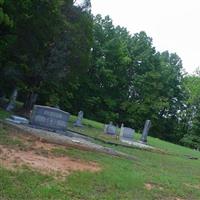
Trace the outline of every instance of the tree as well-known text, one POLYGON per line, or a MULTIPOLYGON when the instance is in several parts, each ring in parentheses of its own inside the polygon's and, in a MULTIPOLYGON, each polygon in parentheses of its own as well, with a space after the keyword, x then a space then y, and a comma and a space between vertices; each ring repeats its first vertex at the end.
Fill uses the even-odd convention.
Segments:
POLYGON ((46 0, 25 0, 14 1, 10 0, 5 2, 4 6, 6 11, 13 20, 14 26, 11 30, 12 37, 15 38, 10 48, 7 48, 7 52, 8 56, 3 64, 3 76, 7 75, 12 79, 7 81, 11 85, 17 85, 27 97, 23 99, 26 108, 30 108, 30 103, 35 96, 36 93, 41 93, 47 85, 52 86, 48 94, 48 95, 58 87, 58 83, 70 76, 71 72, 76 72, 87 65, 89 59, 91 38, 89 35, 91 31, 92 22, 88 9, 86 12, 86 3, 82 7, 74 5, 72 0, 59 1, 55 0, 48 1, 46 0))
POLYGON ((7 86, 6 85, 4 79, 5 81, 3 74, 4 76, 4 63, 7 62, 8 57, 7 52, 7 50, 12 43, 14 39, 14 37, 10 36, 10 31, 13 26, 13 21, 6 12, 4 7, 5 3, 4 0, 0 0, 0 56, 0 91, 2 92, 4 91, 1 91, 3 87, 7 86))
POLYGON ((13 25, 13 19, 12 21, 6 12, 5 14, 4 7, 4 2, 5 4, 4 0, 0 0, 0 18, 1 32, 2 35, 2 28, 8 27, 12 27, 13 25), (4 26, 6 27, 3 27, 4 26))
MULTIPOLYGON (((131 36, 125 28, 118 27, 114 27, 109 17, 102 18, 99 14, 94 19, 94 42, 92 52, 92 62, 87 75, 78 87, 79 94, 83 95, 83 100, 80 106, 85 109, 90 117, 105 122, 112 120, 117 123, 123 122, 128 125, 138 130, 142 129, 146 119, 151 119, 153 123, 151 133, 155 136, 169 140, 178 142, 183 135, 176 132, 179 127, 179 120, 180 116, 179 111, 183 109, 185 96, 184 87, 182 83, 183 77, 181 60, 177 55, 166 52, 161 53, 157 52, 153 46, 151 38, 147 36, 145 32, 141 32, 131 36)), ((73 98, 78 100, 78 97, 73 98)))
POLYGON ((197 149, 200 149, 200 128, 199 130, 200 124, 200 91, 200 78, 198 73, 194 75, 192 75, 186 76, 184 79, 184 83, 189 97, 185 103, 186 105, 185 118, 184 125, 185 129, 184 133, 185 133, 183 137, 180 142, 184 145, 187 146, 197 149))

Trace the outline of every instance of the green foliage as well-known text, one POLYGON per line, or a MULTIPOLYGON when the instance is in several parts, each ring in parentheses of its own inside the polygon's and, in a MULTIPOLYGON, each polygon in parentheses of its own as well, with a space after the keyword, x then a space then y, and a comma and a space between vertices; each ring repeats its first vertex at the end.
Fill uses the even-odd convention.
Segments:
POLYGON ((116 123, 124 123, 129 126, 141 131, 146 119, 151 119, 153 126, 151 130, 151 134, 171 141, 178 142, 182 135, 177 133, 178 114, 178 110, 182 110, 183 104, 185 97, 185 92, 182 79, 183 80, 181 59, 175 54, 171 54, 167 52, 160 53, 155 50, 152 43, 152 39, 143 32, 137 33, 133 36, 124 28, 116 27, 112 24, 112 20, 108 16, 103 18, 98 14, 94 19, 94 23, 93 34, 94 40, 91 58, 91 64, 88 71, 87 76, 80 80, 80 84, 74 93, 78 92, 78 97, 74 96, 75 102, 73 107, 79 105, 80 109, 84 109, 91 118, 104 122, 113 121, 116 123), (79 95, 82 95, 82 102, 76 103, 79 95))
POLYGON ((5 111, 0 108, 0 119, 4 119, 10 116, 10 113, 9 113, 5 111))
POLYGON ((11 20, 7 13, 4 12, 4 5, 5 1, 4 0, 0 0, 0 25, 3 26, 12 27, 13 25, 13 20, 11 20))
MULTIPOLYGON (((16 1, 6 1, 4 5, 6 12, 14 19, 14 26, 9 32, 5 30, 4 37, 4 49, 0 47, 0 50, 4 53, 0 68, 2 81, 1 85, 7 94, 16 84, 21 90, 24 103, 31 95, 29 94, 39 93, 43 97, 44 90, 46 94, 45 98, 39 100, 44 103, 61 85, 66 83, 66 79, 76 74, 76 72, 79 76, 81 71, 85 71, 89 61, 91 44, 92 22, 89 12, 86 8, 87 4, 89 7, 89 1, 85 3, 83 7, 78 7, 74 6, 73 1, 59 1, 55 0, 49 1, 38 0, 16 1), (46 92, 47 85, 50 89, 46 92), (9 36, 9 44, 6 43, 9 36), (6 82, 4 81, 6 76, 6 82)), ((67 89, 64 86, 63 89, 60 93, 67 89)))
POLYGON ((59 104, 59 98, 57 94, 55 93, 51 95, 48 102, 46 103, 48 106, 52 106, 52 107, 60 105, 59 104))
POLYGON ((183 145, 191 147, 191 148, 200 149, 200 101, 200 78, 198 72, 197 74, 188 76, 185 77, 184 82, 188 96, 189 97, 185 103, 185 107, 186 107, 183 113, 184 113, 184 124, 185 132, 184 136, 181 140, 181 142, 183 145))
POLYGON ((104 19, 101 15, 91 16, 91 0, 85 0, 81 3, 70 0, 20 0, 16 1, 12 0, 6 1, 0 0, 0 22, 1 26, 0 35, 0 92, 7 97, 16 86, 20 91, 19 100, 23 102, 26 109, 31 109, 36 100, 38 104, 44 104, 52 106, 57 105, 62 109, 75 114, 81 109, 90 118, 106 123, 112 121, 119 126, 122 122, 138 131, 142 131, 145 119, 150 119, 153 125, 150 132, 151 135, 177 143, 187 144, 191 147, 197 148, 198 140, 198 112, 200 103, 199 96, 199 76, 183 77, 181 58, 176 53, 158 52, 153 45, 152 39, 144 31, 131 35, 125 28, 113 25, 112 19, 107 15, 104 19), (193 140, 197 141, 194 146, 191 145, 193 140))

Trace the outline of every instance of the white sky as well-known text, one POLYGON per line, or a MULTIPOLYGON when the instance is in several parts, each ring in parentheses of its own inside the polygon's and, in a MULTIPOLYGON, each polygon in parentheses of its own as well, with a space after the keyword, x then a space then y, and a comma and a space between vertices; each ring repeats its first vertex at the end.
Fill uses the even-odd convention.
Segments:
POLYGON ((119 25, 127 28, 128 31, 132 34, 137 32, 144 31, 148 34, 147 35, 153 38, 153 44, 158 51, 162 51, 167 50, 172 53, 176 52, 181 58, 183 62, 183 65, 187 72, 192 73, 200 64, 200 0, 91 0, 92 6, 92 13, 96 15, 96 14, 100 14, 103 16, 109 15, 113 19, 114 25, 119 25))

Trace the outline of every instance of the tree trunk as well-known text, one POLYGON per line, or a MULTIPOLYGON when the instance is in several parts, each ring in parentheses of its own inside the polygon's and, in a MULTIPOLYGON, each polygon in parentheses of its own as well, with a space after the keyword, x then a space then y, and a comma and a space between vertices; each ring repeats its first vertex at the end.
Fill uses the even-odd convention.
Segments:
POLYGON ((26 101, 24 104, 24 109, 28 111, 30 111, 33 107, 37 100, 38 96, 38 94, 33 92, 32 92, 28 94, 26 101))

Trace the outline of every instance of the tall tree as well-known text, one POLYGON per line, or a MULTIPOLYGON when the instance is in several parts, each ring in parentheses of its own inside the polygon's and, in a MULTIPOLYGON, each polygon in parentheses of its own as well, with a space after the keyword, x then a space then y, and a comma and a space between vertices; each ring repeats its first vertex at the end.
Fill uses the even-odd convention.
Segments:
POLYGON ((185 103, 185 107, 184 118, 184 122, 183 126, 184 136, 181 140, 180 142, 184 145, 197 149, 200 149, 200 128, 199 130, 200 124, 200 75, 198 72, 194 75, 190 75, 185 77, 184 79, 184 83, 187 90, 188 96, 189 97, 185 103))
MULTIPOLYGON (((76 71, 87 66, 90 52, 91 37, 89 35, 92 28, 92 21, 88 10, 86 10, 86 4, 82 6, 75 6, 72 0, 59 1, 55 0, 48 1, 46 0, 25 0, 14 1, 10 0, 5 2, 4 6, 6 11, 14 22, 14 26, 10 32, 15 39, 10 49, 7 49, 8 57, 4 65, 5 73, 3 74, 12 79, 7 81, 21 88, 28 96, 25 106, 29 107, 32 97, 35 98, 34 94, 42 91, 47 84, 54 88, 55 84, 64 79, 72 71, 76 71)), ((49 95, 53 89, 47 94, 49 95)))

